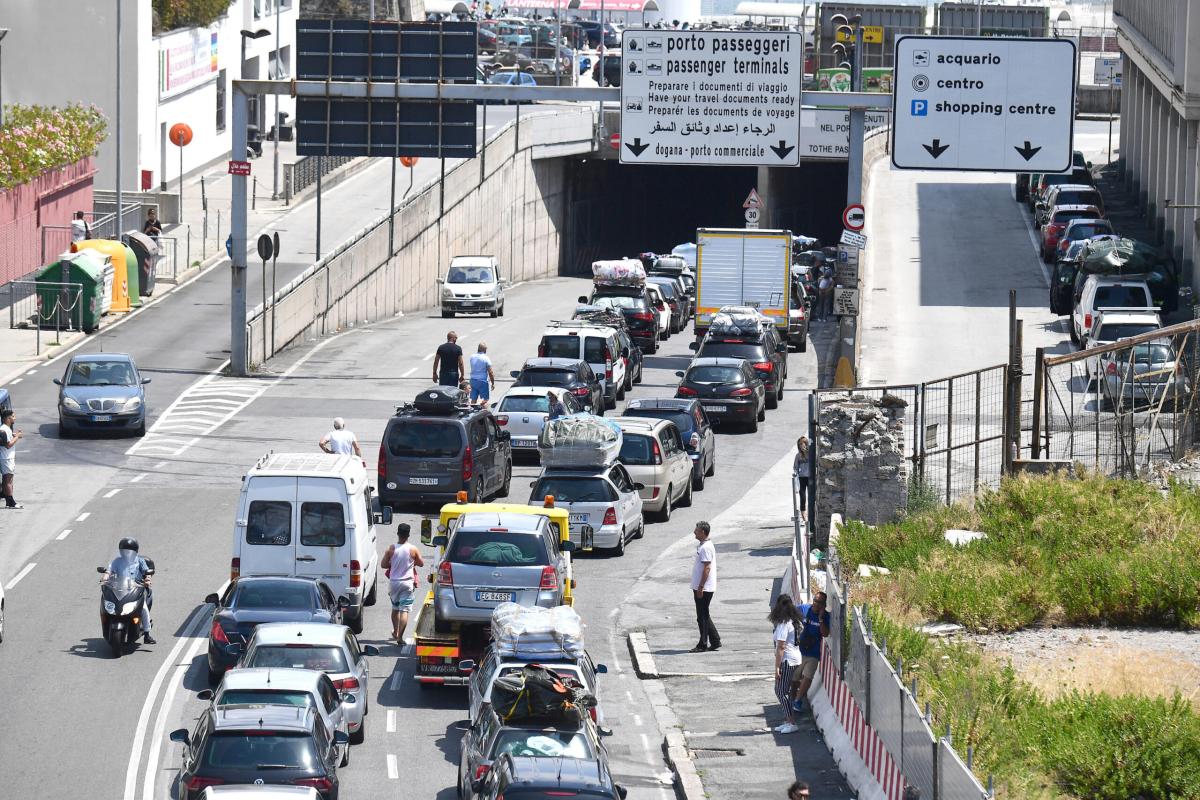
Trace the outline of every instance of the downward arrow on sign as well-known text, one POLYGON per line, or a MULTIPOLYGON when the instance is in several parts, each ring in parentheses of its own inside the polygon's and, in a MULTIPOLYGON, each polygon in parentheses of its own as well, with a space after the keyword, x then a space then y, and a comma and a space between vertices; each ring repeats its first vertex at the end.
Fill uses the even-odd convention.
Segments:
POLYGON ((777 146, 770 146, 770 148, 781 160, 786 158, 789 153, 795 149, 795 146, 787 146, 785 140, 781 139, 777 146))
POLYGON ((1024 147, 1018 147, 1014 146, 1014 148, 1027 162, 1043 148, 1039 147, 1032 147, 1029 140, 1024 140, 1024 147))
POLYGON ((948 145, 941 145, 940 139, 934 138, 931 144, 923 144, 922 146, 935 160, 951 146, 948 145))
POLYGON ((640 139, 640 137, 636 137, 632 143, 625 143, 625 146, 633 153, 635 157, 639 156, 650 146, 649 142, 643 144, 640 139))

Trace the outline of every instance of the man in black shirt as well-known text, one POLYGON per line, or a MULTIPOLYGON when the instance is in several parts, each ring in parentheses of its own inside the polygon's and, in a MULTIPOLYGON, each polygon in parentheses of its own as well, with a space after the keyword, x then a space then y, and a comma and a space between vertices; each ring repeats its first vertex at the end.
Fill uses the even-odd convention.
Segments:
POLYGON ((464 372, 463 355, 461 347, 457 345, 457 334, 451 330, 447 335, 447 341, 438 347, 435 356, 433 366, 433 380, 441 385, 457 387, 464 372))

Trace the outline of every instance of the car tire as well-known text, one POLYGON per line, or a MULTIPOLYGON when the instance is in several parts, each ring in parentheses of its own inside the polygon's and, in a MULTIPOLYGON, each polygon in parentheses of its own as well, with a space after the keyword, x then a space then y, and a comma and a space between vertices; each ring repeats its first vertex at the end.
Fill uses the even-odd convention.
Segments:
POLYGON ((358 614, 347 619, 344 618, 345 623, 356 635, 363 633, 364 623, 364 611, 360 610, 358 614))
POLYGON ((349 740, 351 744, 359 745, 363 743, 365 739, 365 728, 366 726, 365 713, 364 718, 358 730, 349 734, 349 740))
POLYGON ((681 496, 679 503, 680 507, 688 507, 692 506, 693 500, 693 486, 692 481, 688 481, 684 492, 681 496))
POLYGON ((68 439, 72 438, 72 432, 60 419, 58 427, 58 439, 68 439))
POLYGON ((756 418, 758 422, 765 421, 766 417, 766 406, 764 403, 764 407, 761 409, 759 411, 756 418))
POLYGON ((636 384, 641 384, 643 380, 644 374, 643 369, 640 365, 636 377, 632 382, 636 384))
POLYGON ((349 766, 350 762, 350 747, 346 746, 343 750, 341 761, 339 763, 339 768, 344 768, 349 766))
POLYGON ((639 525, 637 530, 633 537, 633 538, 638 539, 642 539, 644 535, 645 524, 643 520, 639 525))
POLYGON ((703 491, 705 486, 705 472, 701 464, 701 466, 693 470, 693 473, 691 483, 693 489, 697 491, 703 491))
POLYGON ((510 460, 506 466, 505 478, 497 496, 503 498, 507 498, 510 492, 512 475, 512 464, 510 460))
POLYGON ((668 485, 666 489, 664 503, 662 508, 659 513, 659 521, 664 522, 669 522, 672 514, 672 486, 668 485))
POLYGON ((218 686, 223 678, 223 672, 207 667, 207 679, 209 687, 214 688, 218 686))
POLYGON ((499 316, 503 317, 505 314, 505 309, 506 303, 501 303, 498 313, 499 316))
POLYGON ((768 409, 775 409, 778 405, 778 396, 777 392, 773 391, 766 397, 765 406, 768 409))
POLYGON ((441 317, 445 319, 450 318, 455 318, 455 311, 448 311, 443 309, 441 312, 441 317))
POLYGON ((616 400, 620 401, 624 399, 626 394, 625 382, 623 381, 621 386, 616 390, 616 400))
POLYGON ((664 341, 668 339, 669 335, 670 335, 669 330, 665 330, 658 334, 660 340, 664 341))
POLYGON ((715 475, 716 467, 715 452, 711 457, 710 463, 706 472, 706 476, 710 477, 715 475))
POLYGON ((377 601, 378 580, 376 579, 372 586, 370 591, 364 600, 364 606, 374 606, 377 601))
POLYGON ((1070 339, 1072 343, 1079 347, 1080 344, 1080 340, 1072 320, 1068 322, 1070 339))
POLYGON ((3 601, 0 601, 0 643, 2 643, 4 638, 4 605, 3 601))
POLYGON ((145 436, 147 429, 145 420, 143 420, 139 427, 134 431, 134 436, 139 438, 145 436))

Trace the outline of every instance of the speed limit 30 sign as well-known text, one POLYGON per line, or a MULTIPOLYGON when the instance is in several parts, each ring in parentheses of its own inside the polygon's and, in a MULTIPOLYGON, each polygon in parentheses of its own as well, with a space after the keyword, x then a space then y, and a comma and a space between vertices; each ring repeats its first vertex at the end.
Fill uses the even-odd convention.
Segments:
POLYGON ((856 232, 863 230, 865 226, 865 209, 863 205, 859 204, 853 204, 846 207, 843 212, 843 224, 845 229, 856 232))

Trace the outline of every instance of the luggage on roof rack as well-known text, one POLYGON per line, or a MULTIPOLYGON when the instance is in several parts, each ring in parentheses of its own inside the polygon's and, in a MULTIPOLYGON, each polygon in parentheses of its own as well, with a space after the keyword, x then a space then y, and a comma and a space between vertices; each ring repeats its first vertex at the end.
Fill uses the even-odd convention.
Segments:
POLYGON ((458 412, 463 407, 467 405, 467 395, 456 387, 446 386, 435 386, 420 392, 414 399, 413 406, 420 412, 425 414, 449 416, 458 412))
POLYGON ((581 468, 602 467, 613 463, 618 457, 622 443, 621 429, 614 423, 591 414, 578 414, 547 421, 539 435, 538 448, 543 467, 581 468))
POLYGON ((660 256, 653 265, 652 270, 675 274, 679 274, 683 272, 687 269, 687 263, 682 257, 676 256, 660 256))
POLYGON ((520 606, 515 603, 502 603, 493 610, 491 623, 492 645, 498 656, 534 660, 541 660, 557 658, 577 658, 584 655, 582 623, 577 612, 569 606, 550 608, 520 606))
POLYGON ((744 310, 736 311, 722 311, 714 314, 709 325, 709 332, 720 335, 755 335, 760 334, 764 325, 771 324, 769 319, 756 312, 748 313, 744 310))
POLYGON ((640 287, 644 285, 646 280, 646 272, 641 262, 636 259, 617 259, 615 260, 602 260, 593 262, 592 267, 594 283, 598 285, 610 285, 640 287))
POLYGON ((573 314, 573 320, 597 325, 622 329, 626 327, 625 317, 619 312, 610 309, 587 305, 578 305, 573 314))

